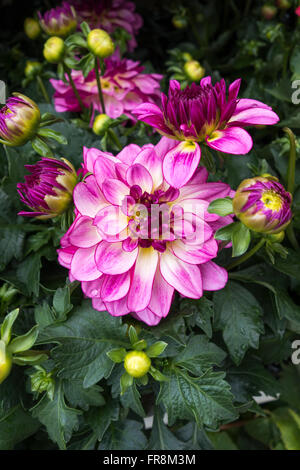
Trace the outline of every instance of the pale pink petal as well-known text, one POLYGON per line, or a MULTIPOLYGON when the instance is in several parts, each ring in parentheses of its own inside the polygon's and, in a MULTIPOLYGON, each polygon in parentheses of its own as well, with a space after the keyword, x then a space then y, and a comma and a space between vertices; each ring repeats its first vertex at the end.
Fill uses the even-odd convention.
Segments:
POLYGON ((94 166, 94 174, 96 178, 98 184, 100 188, 102 188, 102 184, 105 180, 109 178, 111 179, 116 178, 115 164, 114 164, 110 158, 106 158, 102 156, 100 159, 100 157, 95 161, 94 166))
POLYGON ((88 216, 93 218, 98 213, 101 208, 105 207, 107 204, 97 184, 95 177, 93 175, 89 175, 84 181, 77 184, 74 189, 73 196, 74 202, 77 210, 84 216, 88 216))
POLYGON ((276 124, 279 120, 278 115, 272 110, 268 108, 262 107, 250 107, 252 108, 247 108, 234 113, 230 119, 229 118, 228 124, 233 125, 241 125, 245 126, 250 125, 271 125, 276 124))
POLYGON ((119 206, 115 206, 111 205, 104 208, 98 212, 94 220, 94 223, 104 238, 106 238, 106 235, 111 236, 115 236, 121 232, 127 227, 128 223, 128 217, 124 214, 119 206))
POLYGON ((184 296, 191 298, 199 298, 203 295, 202 286, 202 280, 198 266, 186 263, 178 258, 168 249, 161 255, 160 264, 160 271, 165 280, 179 292, 184 296))
POLYGON ((223 289, 226 284, 228 279, 228 275, 227 270, 210 261, 199 266, 201 272, 203 287, 204 290, 213 291, 223 289))
POLYGON ((134 161, 136 157, 141 150, 141 149, 138 145, 134 144, 128 144, 118 155, 117 153, 117 158, 127 165, 131 165, 134 161))
POLYGON ((212 137, 207 137, 206 140, 208 146, 214 149, 225 153, 241 155, 248 153, 251 149, 253 144, 251 136, 249 135, 247 131, 239 127, 229 127, 223 130, 217 130, 213 132, 212 137))
POLYGON ((130 186, 139 185, 143 192, 148 192, 149 194, 152 192, 153 182, 152 178, 149 172, 145 167, 140 164, 133 164, 133 165, 129 167, 126 174, 126 178, 129 185, 130 186))
POLYGON ((109 302, 105 302, 105 306, 108 312, 113 316, 122 316, 128 314, 130 311, 127 306, 127 296, 126 296, 121 299, 115 301, 109 302))
POLYGON ((77 281, 91 281, 97 279, 101 274, 97 268, 94 258, 95 256, 96 246, 89 248, 79 248, 74 255, 71 264, 71 273, 77 281))
POLYGON ((188 186, 191 185, 206 183, 208 176, 209 173, 208 172, 205 167, 201 167, 201 166, 196 169, 194 174, 187 184, 188 186))
POLYGON ((94 164, 100 155, 101 156, 106 156, 111 155, 113 154, 105 153, 96 148, 88 148, 84 146, 83 149, 83 154, 84 166, 87 171, 93 173, 94 169, 94 164))
POLYGON ((140 246, 137 259, 135 264, 133 276, 128 296, 128 308, 133 311, 137 311, 145 309, 149 304, 151 297, 153 283, 159 257, 158 252, 151 247, 149 248, 141 248, 140 246))
POLYGON ((136 260, 138 253, 138 248, 137 248, 130 252, 127 252, 122 249, 122 242, 110 243, 103 241, 97 246, 97 249, 95 255, 95 260, 99 271, 108 274, 121 274, 129 270, 134 264, 136 260))
POLYGON ((152 293, 150 302, 148 307, 158 318, 162 317, 166 317, 168 315, 173 297, 174 292, 174 288, 166 282, 162 276, 158 267, 155 275, 152 289, 152 293))
POLYGON ((155 315, 149 308, 147 308, 143 310, 138 312, 132 312, 130 315, 138 320, 142 321, 148 325, 151 326, 155 326, 160 322, 162 317, 160 316, 155 315))
POLYGON ((76 247, 70 246, 68 247, 62 248, 57 250, 58 254, 58 260, 60 264, 66 268, 70 269, 71 263, 73 256, 77 249, 76 247))
POLYGON ((162 184, 163 180, 162 167, 162 160, 157 155, 152 145, 151 147, 146 147, 141 150, 137 156, 134 163, 136 164, 138 163, 145 167, 151 175, 153 180, 154 188, 158 188, 162 184))
POLYGON ((93 224, 93 219, 84 216, 77 219, 69 235, 69 239, 71 244, 77 247, 83 248, 87 248, 93 246, 102 240, 102 238, 98 230, 93 224))
POLYGON ((103 275, 103 281, 101 291, 101 297, 103 301, 107 302, 118 300, 124 297, 128 292, 130 285, 130 271, 124 272, 126 273, 115 275, 103 275))
POLYGON ((116 179, 107 179, 103 182, 102 186, 102 190, 105 197, 110 203, 119 206, 121 206, 124 199, 126 195, 128 195, 130 191, 129 187, 124 183, 123 182, 116 179))
POLYGON ((106 307, 102 300, 99 298, 93 298, 92 301, 93 308, 98 311, 105 311, 106 309, 106 307))
POLYGON ((92 281, 82 281, 81 285, 84 295, 90 298, 100 298, 101 296, 101 288, 103 280, 103 274, 99 273, 100 277, 92 281))
POLYGON ((154 148, 156 155, 162 160, 168 151, 172 149, 177 146, 180 142, 180 141, 170 138, 163 136, 159 141, 154 148))
POLYGON ((163 173, 166 180, 172 187, 180 188, 186 184, 194 174, 200 160, 201 152, 199 145, 197 143, 184 141, 180 143, 166 154, 163 161, 163 173))
POLYGON ((218 244, 216 240, 212 238, 211 240, 204 243, 198 247, 190 246, 182 241, 178 240, 172 242, 171 248, 175 256, 187 263, 194 264, 200 264, 205 263, 210 260, 216 257, 218 252, 218 244))

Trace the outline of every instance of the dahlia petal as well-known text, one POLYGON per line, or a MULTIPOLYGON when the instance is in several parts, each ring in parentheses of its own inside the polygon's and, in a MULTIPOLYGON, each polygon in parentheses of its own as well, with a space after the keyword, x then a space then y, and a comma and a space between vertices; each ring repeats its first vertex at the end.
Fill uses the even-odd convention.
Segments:
POLYGON ((163 162, 163 173, 166 180, 173 188, 180 188, 186 184, 194 174, 200 160, 201 152, 199 145, 194 142, 180 142, 177 146, 170 150, 165 156, 163 162))
POLYGON ((237 79, 229 85, 228 92, 228 101, 235 100, 236 100, 239 92, 241 81, 240 77, 239 79, 237 79))
POLYGON ((97 158, 97 159, 94 164, 94 174, 96 178, 98 184, 100 188, 102 187, 102 183, 107 179, 112 179, 116 178, 116 175, 115 166, 111 160, 102 156, 101 158, 97 158))
POLYGON ((138 253, 138 247, 130 252, 127 252, 122 249, 122 242, 109 243, 105 241, 103 241, 98 244, 95 254, 95 260, 99 271, 106 274, 112 274, 112 275, 125 273, 127 271, 133 266, 136 260, 138 253))
POLYGON ((164 136, 162 136, 159 142, 155 145, 154 149, 157 156, 162 160, 168 151, 172 149, 180 143, 180 141, 175 140, 175 139, 164 136))
POLYGON ((116 179, 107 179, 103 182, 102 186, 102 190, 105 197, 110 203, 119 206, 121 206, 125 196, 129 194, 129 187, 125 185, 125 183, 116 179))
POLYGON ((190 246, 182 241, 178 240, 172 242, 171 248, 175 256, 187 263, 194 264, 198 265, 206 262, 217 256, 218 250, 218 245, 217 241, 212 237, 211 240, 204 243, 196 248, 195 246, 190 246))
POLYGON ((104 239, 107 235, 110 236, 114 236, 120 233, 127 227, 128 223, 128 219, 126 215, 122 211, 120 207, 111 205, 104 208, 98 212, 94 220, 94 224, 99 230, 104 239))
POLYGON ((211 76, 205 76, 207 77, 203 77, 200 82, 201 87, 203 87, 207 85, 210 85, 211 83, 211 76))
POLYGON ((270 106, 260 101, 252 99, 244 98, 240 99, 239 99, 236 105, 236 112, 238 112, 242 111, 246 109, 253 108, 259 108, 272 109, 270 106))
POLYGON ((98 157, 102 156, 106 157, 107 156, 112 156, 112 154, 105 153, 96 148, 88 148, 84 146, 83 149, 83 154, 84 166, 87 171, 93 173, 94 169, 94 165, 98 158, 98 157))
POLYGON ((92 305, 95 310, 100 311, 104 311, 106 310, 106 306, 103 301, 99 298, 92 298, 92 305))
POLYGON ((246 109, 235 112, 232 116, 228 121, 228 124, 232 125, 236 124, 243 125, 271 125, 276 124, 279 120, 278 115, 272 110, 268 108, 262 107, 253 107, 246 109))
POLYGON ((95 217, 99 210, 107 205, 107 203, 104 198, 97 184, 95 177, 91 175, 86 178, 84 182, 78 183, 74 189, 73 196, 74 201, 76 208, 80 214, 84 216, 95 217))
POLYGON ((142 321, 148 325, 151 326, 156 326, 161 320, 161 316, 158 316, 153 313, 149 308, 147 308, 143 310, 138 312, 132 312, 130 315, 138 320, 142 321))
POLYGON ((143 103, 135 108, 132 112, 137 118, 137 119, 146 123, 164 133, 168 135, 173 136, 173 132, 165 123, 162 111, 157 105, 150 103, 143 103))
POLYGON ((87 248, 95 245, 102 240, 102 238, 97 229, 93 224, 93 219, 83 216, 85 217, 79 217, 76 221, 69 235, 69 240, 71 244, 77 247, 83 248, 87 248))
POLYGON ((103 275, 103 281, 101 289, 101 299, 108 302, 118 300, 124 297, 128 292, 130 285, 130 271, 124 272, 126 273, 115 275, 103 275))
POLYGON ((158 262, 158 252, 152 248, 141 248, 140 246, 135 265, 127 302, 128 308, 133 311, 137 311, 145 309, 148 305, 151 298, 153 282, 158 262))
POLYGON ((198 266, 187 263, 175 257, 171 251, 167 249, 161 256, 160 265, 160 271, 164 279, 179 292, 184 296, 191 298, 199 298, 203 295, 202 286, 202 280, 198 266))
POLYGON ((152 191, 153 185, 153 181, 151 176, 149 172, 145 167, 138 163, 137 165, 136 163, 134 164, 128 168, 126 175, 127 181, 130 186, 138 185, 143 191, 144 193, 145 191, 150 194, 152 191))
POLYGON ((207 137, 206 140, 208 146, 214 149, 225 153, 242 155, 248 153, 251 149, 253 144, 252 139, 248 132, 243 129, 239 127, 228 127, 227 129, 214 131, 213 137, 207 137))
POLYGON ((165 280, 162 276, 159 269, 158 267, 154 279, 151 298, 148 307, 158 318, 162 317, 166 317, 168 315, 173 297, 174 292, 174 288, 169 284, 165 280))
POLYGON ((68 247, 64 248, 62 248, 57 250, 58 254, 58 260, 60 264, 66 268, 70 269, 71 263, 73 256, 77 249, 75 247, 71 246, 68 247))
POLYGON ((95 256, 96 246, 88 248, 78 248, 74 255, 72 259, 71 266, 71 273, 77 281, 91 281, 97 279, 101 274, 97 268, 94 258, 95 256))
POLYGON ((99 273, 100 274, 99 278, 96 279, 92 281, 82 281, 81 285, 84 295, 90 298, 101 298, 101 288, 103 280, 103 274, 99 273))
POLYGON ((105 306, 108 312, 113 316, 122 316, 128 314, 130 311, 127 306, 127 296, 126 296, 121 299, 115 301, 109 302, 105 302, 105 306))
POLYGON ((199 268, 201 273, 203 286, 204 290, 212 291, 219 290, 225 287, 228 279, 228 274, 226 270, 215 263, 209 260, 208 262, 200 265, 199 268))
POLYGON ((123 149, 121 151, 116 157, 124 163, 128 165, 134 164, 133 163, 136 157, 141 150, 141 149, 138 145, 134 144, 129 144, 123 149))
POLYGON ((153 147, 148 147, 142 149, 137 156, 134 163, 139 164, 146 168, 151 175, 153 180, 154 188, 158 188, 162 184, 163 180, 162 169, 162 161, 157 155, 153 147))

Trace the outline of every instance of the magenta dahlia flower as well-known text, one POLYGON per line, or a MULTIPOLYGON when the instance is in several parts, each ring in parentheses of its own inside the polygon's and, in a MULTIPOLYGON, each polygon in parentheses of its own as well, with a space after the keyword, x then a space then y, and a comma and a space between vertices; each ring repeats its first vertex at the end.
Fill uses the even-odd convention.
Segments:
POLYGON ((68 2, 63 2, 62 5, 52 9, 48 11, 43 15, 39 12, 38 13, 39 21, 42 28, 48 35, 53 36, 66 37, 76 29, 77 25, 77 19, 75 10, 73 6, 70 6, 68 2))
POLYGON ((161 97, 162 110, 155 104, 146 103, 137 107, 133 112, 139 119, 155 128, 163 135, 173 139, 190 142, 194 147, 194 156, 187 161, 181 144, 164 160, 163 165, 164 176, 169 184, 178 188, 185 184, 192 175, 200 160, 201 152, 198 143, 203 143, 216 150, 231 154, 245 154, 249 152, 253 143, 251 137, 243 127, 250 125, 262 125, 275 124, 280 119, 271 108, 262 102, 250 99, 237 99, 241 79, 235 80, 229 87, 227 96, 224 79, 212 86, 211 77, 205 77, 200 81, 200 85, 192 84, 181 91, 179 82, 175 80, 170 81, 168 97, 162 92, 161 97), (185 171, 181 172, 184 165, 185 171))
POLYGON ((163 138, 157 145, 147 144, 141 148, 134 144, 127 145, 117 156, 94 149, 84 149, 84 171, 86 178, 75 187, 73 195, 76 215, 75 221, 61 240, 61 247, 59 251, 59 263, 70 270, 70 280, 80 280, 84 294, 92 299, 93 307, 100 311, 106 310, 113 316, 130 314, 149 325, 155 325, 168 314, 175 289, 183 296, 197 299, 203 295, 203 290, 221 290, 227 282, 227 271, 212 261, 218 254, 218 243, 213 236, 217 229, 232 222, 232 217, 221 217, 207 211, 210 202, 216 198, 232 195, 230 187, 223 182, 206 183, 208 174, 205 168, 199 168, 187 185, 179 189, 173 188, 165 181, 162 170, 163 159, 170 150, 171 140, 163 138))
POLYGON ((243 181, 239 186, 233 200, 233 208, 236 215, 246 226, 254 231, 266 233, 270 234, 277 233, 284 230, 290 222, 292 218, 292 213, 291 209, 292 197, 277 180, 267 177, 255 177, 243 181))
POLYGON ((20 211, 18 215, 32 217, 36 217, 40 219, 46 219, 56 217, 65 211, 70 205, 72 201, 72 193, 77 181, 77 174, 72 164, 66 159, 59 160, 51 158, 43 158, 34 165, 25 165, 31 174, 25 176, 25 183, 17 183, 18 192, 20 196, 21 202, 28 206, 32 211, 28 212, 20 211))
POLYGON ((141 16, 135 12, 135 5, 133 2, 124 0, 71 0, 69 3, 74 6, 79 20, 79 24, 84 21, 87 22, 91 29, 100 28, 105 30, 111 34, 118 28, 122 28, 128 32, 131 37, 128 42, 128 48, 131 53, 137 45, 135 36, 143 24, 141 16))
MULTIPOLYGON (((153 103, 158 102, 160 93, 159 89, 162 76, 157 74, 146 74, 142 73, 145 68, 138 63, 131 60, 125 59, 121 60, 116 56, 105 60, 106 69, 104 75, 100 78, 104 99, 105 111, 108 116, 112 118, 118 118, 121 114, 125 114, 133 119, 132 110, 137 106, 142 103, 148 102, 153 103)), ((93 69, 85 79, 82 72, 72 70, 72 76, 83 103, 87 107, 93 106, 93 108, 101 113, 103 112, 99 98, 95 72, 93 69)), ((50 79, 51 84, 56 90, 54 96, 55 109, 59 112, 70 111, 76 112, 81 110, 80 106, 71 86, 61 80, 50 79)))

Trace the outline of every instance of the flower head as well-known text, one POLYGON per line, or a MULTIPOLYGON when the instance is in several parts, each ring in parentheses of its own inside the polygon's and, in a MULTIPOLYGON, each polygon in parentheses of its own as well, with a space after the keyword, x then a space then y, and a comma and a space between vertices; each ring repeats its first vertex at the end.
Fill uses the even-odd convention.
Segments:
MULTIPOLYGON (((106 68, 104 75, 100 77, 106 113, 110 118, 118 118, 121 114, 125 114, 133 119, 132 110, 138 105, 145 102, 157 102, 159 98, 159 82, 162 76, 157 74, 146 74, 142 73, 144 68, 137 62, 126 59, 121 60, 116 56, 104 60, 106 68)), ((94 69, 92 70, 85 79, 81 71, 72 71, 72 77, 85 107, 92 107, 102 113, 102 108, 100 103, 96 78, 94 69)), ((56 111, 60 112, 69 111, 81 111, 80 106, 71 86, 61 80, 50 79, 50 81, 55 90, 54 99, 56 111)))
POLYGON ((114 52, 115 46, 111 38, 107 32, 103 30, 99 29, 94 29, 90 31, 87 37, 87 42, 89 50, 97 57, 104 58, 111 56, 114 52))
POLYGON ((125 0, 86 0, 83 2, 80 0, 71 0, 69 3, 74 6, 77 14, 79 24, 84 21, 87 22, 91 29, 100 28, 111 34, 118 28, 123 28, 131 37, 128 42, 128 48, 131 52, 137 45, 135 37, 143 23, 141 16, 135 12, 135 5, 133 2, 125 0))
POLYGON ((65 46, 64 42, 60 37, 56 36, 52 36, 46 41, 44 45, 43 54, 46 60, 51 63, 57 64, 62 61, 65 51, 65 46))
POLYGON ((64 159, 59 160, 50 158, 42 158, 39 162, 33 165, 25 165, 31 174, 25 177, 25 183, 19 183, 17 186, 21 201, 35 212, 20 212, 19 215, 34 217, 41 219, 46 219, 54 217, 64 212, 69 206, 72 200, 72 193, 77 181, 77 177, 76 172, 73 166, 68 160, 64 159))
POLYGON ((5 105, 0 110, 0 139, 5 145, 12 146, 21 146, 34 137, 39 127, 41 117, 39 108, 35 102, 26 96, 19 93, 13 93, 12 97, 8 98, 5 105))
POLYGON ((233 208, 236 215, 246 226, 254 231, 270 234, 277 233, 283 231, 291 221, 292 216, 291 207, 292 197, 277 180, 268 177, 255 177, 243 181, 237 189, 233 202, 233 208))
POLYGON ((295 10, 295 14, 300 17, 300 6, 298 6, 295 10))
POLYGON ((217 290, 223 288, 227 281, 227 271, 211 261, 218 254, 218 243, 213 236, 217 229, 231 222, 233 218, 207 213, 208 204, 215 198, 232 195, 230 187, 224 183, 206 183, 208 172, 203 168, 199 168, 190 182, 179 190, 172 187, 165 181, 162 170, 163 157, 170 151, 170 140, 163 137, 157 145, 147 144, 141 148, 134 144, 128 145, 116 157, 96 149, 84 149, 84 172, 87 176, 84 181, 77 184, 73 194, 76 211, 75 221, 61 240, 61 248, 59 252, 59 262, 70 270, 70 279, 81 281, 84 294, 91 298, 95 309, 104 310, 115 316, 130 314, 150 325, 155 325, 168 314, 175 289, 183 296, 200 299, 204 290, 217 290))
POLYGON ((124 362, 124 367, 127 373, 133 377, 137 378, 142 377, 149 371, 151 365, 151 361, 145 352, 141 351, 131 351, 126 354, 124 362))
POLYGON ((52 9, 48 11, 43 15, 39 12, 38 13, 40 24, 42 28, 48 35, 53 36, 66 37, 76 29, 77 25, 77 19, 75 9, 67 2, 63 2, 61 6, 52 9))
POLYGON ((137 107, 133 112, 140 120, 147 123, 158 130, 161 134, 173 139, 193 142, 197 142, 195 156, 189 163, 190 167, 185 179, 178 180, 182 165, 186 165, 180 152, 175 150, 171 161, 164 162, 164 172, 168 183, 174 186, 173 174, 178 183, 185 184, 192 175, 194 170, 194 166, 197 166, 201 155, 198 143, 203 143, 216 150, 232 154, 245 154, 249 152, 252 146, 252 139, 244 127, 250 125, 265 124, 275 124, 279 119, 269 106, 261 102, 250 99, 237 99, 241 79, 236 80, 230 85, 227 93, 224 79, 212 86, 211 77, 206 77, 201 80, 199 85, 193 84, 181 90, 179 82, 171 79, 168 96, 162 93, 161 98, 161 110, 157 105, 146 103, 137 107))

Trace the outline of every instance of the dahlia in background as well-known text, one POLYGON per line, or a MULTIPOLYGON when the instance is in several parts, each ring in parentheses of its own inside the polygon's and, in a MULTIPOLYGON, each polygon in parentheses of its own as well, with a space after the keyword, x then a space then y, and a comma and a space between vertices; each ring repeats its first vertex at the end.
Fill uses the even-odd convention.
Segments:
POLYGON ((66 37, 76 29, 77 25, 77 19, 75 9, 66 2, 63 2, 61 6, 52 9, 48 11, 43 15, 39 12, 38 13, 40 24, 45 33, 52 36, 66 37))
POLYGON ((72 164, 66 159, 59 160, 51 158, 42 158, 39 162, 33 165, 25 165, 25 167, 31 174, 25 176, 25 183, 17 183, 18 192, 20 196, 21 202, 28 206, 34 212, 19 212, 19 215, 31 217, 36 217, 40 219, 46 219, 55 217, 66 211, 71 204, 73 191, 77 181, 77 174, 72 164))
POLYGON ((271 234, 283 231, 288 225, 292 218, 292 213, 291 209, 292 197, 277 180, 270 177, 255 177, 243 181, 239 186, 233 200, 233 208, 236 215, 246 226, 256 232, 261 232, 271 234))
POLYGON ((92 298, 93 307, 100 311, 107 310, 113 317, 129 314, 149 325, 155 325, 168 315, 175 289, 184 297, 200 298, 205 290, 221 290, 227 282, 227 271, 211 261, 218 254, 218 243, 213 236, 217 229, 232 222, 231 216, 223 217, 206 212, 209 204, 215 198, 233 196, 229 185, 220 182, 206 183, 208 174, 205 168, 199 168, 187 185, 179 189, 172 188, 165 181, 162 170, 163 159, 170 150, 171 141, 163 137, 157 145, 147 144, 141 148, 134 144, 127 145, 116 157, 94 148, 84 148, 83 173, 87 175, 84 181, 77 184, 73 194, 76 218, 66 234, 62 237, 59 251, 59 263, 70 270, 70 279, 81 281, 82 289, 86 296, 92 298))
MULTIPOLYGON (((139 62, 126 59, 121 60, 116 55, 112 57, 104 60, 106 68, 104 75, 100 77, 106 113, 110 118, 116 118, 123 114, 128 115, 131 119, 135 119, 131 111, 140 104, 145 102, 154 103, 159 102, 160 90, 160 81, 163 75, 155 74, 146 74, 142 73, 144 69, 139 62)), ((93 69, 85 79, 82 72, 72 70, 72 77, 83 103, 87 108, 91 106, 101 113, 103 112, 99 98, 98 89, 96 81, 95 71, 93 69)), ((49 79, 55 90, 54 98, 55 108, 57 112, 73 111, 77 112, 82 111, 71 86, 61 80, 49 79)))
POLYGON ((72 0, 69 2, 75 9, 77 14, 79 26, 82 21, 87 22, 91 29, 98 28, 104 29, 111 34, 118 28, 122 28, 128 32, 131 36, 131 38, 128 42, 128 49, 131 53, 137 45, 135 36, 143 24, 143 21, 141 16, 135 12, 135 4, 132 2, 124 0, 72 0))
POLYGON ((251 99, 238 99, 238 95, 241 79, 236 80, 229 86, 227 94, 224 79, 212 86, 211 77, 206 77, 201 80, 199 85, 193 84, 181 90, 179 81, 174 80, 170 81, 168 96, 161 94, 161 109, 155 104, 146 103, 137 107, 133 112, 139 119, 157 129, 159 133, 170 138, 194 143, 195 152, 194 157, 186 161, 185 154, 182 150, 182 144, 175 148, 173 154, 163 161, 163 169, 165 177, 170 185, 177 187, 185 184, 193 174, 200 160, 201 152, 198 143, 202 143, 218 151, 231 154, 245 154, 249 152, 253 144, 251 137, 243 127, 250 125, 269 125, 277 123, 279 118, 272 108, 262 102, 251 99), (186 167, 186 171, 182 174, 182 167, 186 167))

